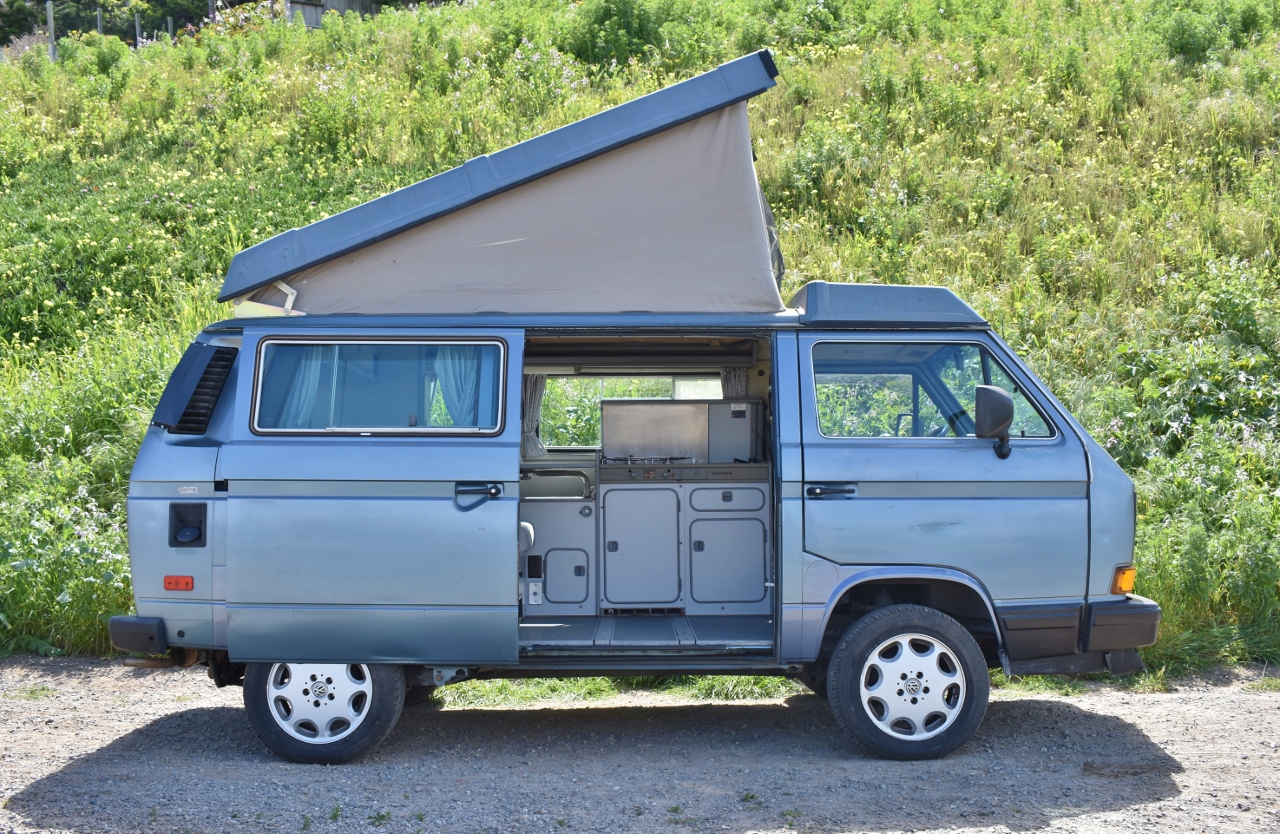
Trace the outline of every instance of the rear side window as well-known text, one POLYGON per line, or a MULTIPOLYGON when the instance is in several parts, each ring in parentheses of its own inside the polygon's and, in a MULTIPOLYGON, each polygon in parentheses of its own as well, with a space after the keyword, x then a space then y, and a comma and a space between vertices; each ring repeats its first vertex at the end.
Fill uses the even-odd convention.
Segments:
POLYGON ((999 385, 1013 396, 1016 416, 1010 434, 1015 437, 1046 438, 1055 434, 1049 424, 984 347, 970 344, 823 342, 812 348, 820 432, 827 437, 972 437, 975 394, 978 385, 999 385))
POLYGON ((501 430, 503 346, 497 342, 355 341, 328 342, 266 341, 260 351, 254 431, 270 433, 386 433, 495 434, 501 430))

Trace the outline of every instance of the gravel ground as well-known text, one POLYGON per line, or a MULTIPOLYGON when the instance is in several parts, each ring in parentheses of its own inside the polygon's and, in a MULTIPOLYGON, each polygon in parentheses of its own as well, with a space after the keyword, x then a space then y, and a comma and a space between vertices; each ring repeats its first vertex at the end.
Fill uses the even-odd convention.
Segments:
POLYGON ((265 752, 245 719, 238 688, 218 690, 197 670, 131 670, 114 661, 20 657, 0 661, 0 832, 63 831, 387 831, 753 831, 1280 832, 1280 693, 1248 686, 1258 672, 1242 669, 1177 682, 1171 694, 1138 694, 1100 683, 1073 697, 996 693, 982 728, 964 749, 941 761, 905 763, 872 760, 843 741, 823 702, 809 694, 776 701, 704 703, 645 693, 591 703, 526 708, 451 710, 429 705, 408 707, 391 741, 360 763, 339 767, 290 765, 265 752))

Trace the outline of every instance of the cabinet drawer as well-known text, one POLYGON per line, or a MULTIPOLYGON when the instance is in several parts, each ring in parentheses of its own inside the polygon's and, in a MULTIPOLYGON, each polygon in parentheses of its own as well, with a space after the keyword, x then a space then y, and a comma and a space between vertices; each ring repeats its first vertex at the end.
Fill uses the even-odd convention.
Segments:
POLYGON ((763 509, 765 502, 765 494, 763 490, 755 487, 707 487, 693 490, 690 496, 690 505, 697 512, 749 512, 763 509))

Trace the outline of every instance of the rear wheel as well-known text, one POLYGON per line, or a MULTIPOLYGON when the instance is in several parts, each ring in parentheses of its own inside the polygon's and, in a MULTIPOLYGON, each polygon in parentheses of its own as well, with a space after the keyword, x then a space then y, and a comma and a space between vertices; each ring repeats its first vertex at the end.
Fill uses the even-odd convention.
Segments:
POLYGON ((251 724, 268 749, 293 762, 335 764, 348 762, 372 750, 386 739, 398 720, 404 703, 405 685, 403 667, 388 665, 342 664, 249 663, 244 680, 244 701, 251 724))
POLYGON ((828 670, 828 689, 832 709, 839 726, 849 737, 870 752, 886 758, 909 760, 946 756, 964 744, 981 723, 990 693, 984 658, 972 636, 954 619, 933 609, 912 605, 897 605, 879 609, 851 625, 837 645, 828 670))

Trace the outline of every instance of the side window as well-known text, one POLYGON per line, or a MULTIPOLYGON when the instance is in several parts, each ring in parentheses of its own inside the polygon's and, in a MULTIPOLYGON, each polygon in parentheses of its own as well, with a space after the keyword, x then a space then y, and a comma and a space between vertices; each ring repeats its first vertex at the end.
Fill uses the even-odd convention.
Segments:
POLYGON ((642 376, 632 377, 552 376, 547 378, 545 393, 540 414, 540 435, 546 447, 598 447, 601 442, 601 399, 719 399, 723 396, 719 378, 700 376, 642 376))
POLYGON ((819 424, 822 435, 830 437, 905 437, 952 436, 957 428, 946 418, 958 409, 931 389, 917 361, 929 355, 924 353, 914 358, 901 352, 914 346, 855 343, 820 343, 813 348, 819 424))
MULTIPOLYGON (((909 374, 877 373, 868 371, 863 373, 825 374, 818 382, 818 395, 820 427, 824 435, 835 437, 866 437, 897 436, 902 430, 902 419, 912 417, 913 380, 909 374)), ((912 427, 909 421, 906 427, 909 432, 912 427)))
POLYGON ((1030 403, 1017 385, 997 363, 989 361, 989 384, 996 385, 1009 392, 1012 396, 1015 408, 1014 420, 1010 429, 1010 437, 1049 437, 1053 435, 1044 419, 1030 403))
POLYGON ((269 432, 298 432, 493 433, 499 429, 501 409, 502 346, 496 343, 364 342, 309 343, 268 341, 261 350, 258 392, 254 421, 254 430, 269 432))
POLYGON ((949 424, 954 425, 963 422, 964 431, 956 432, 951 434, 973 435, 973 428, 971 416, 976 398, 976 387, 984 383, 982 352, 978 346, 964 344, 937 346, 914 346, 916 350, 929 350, 930 354, 922 372, 935 377, 945 391, 951 410, 947 412, 949 424))
POLYGON ((864 343, 825 342, 813 346, 813 360, 819 429, 826 437, 957 437, 974 435, 973 408, 978 384, 998 384, 1013 395, 1015 403, 1014 436, 1043 437, 1053 436, 1046 423, 984 348, 970 344, 864 343))

